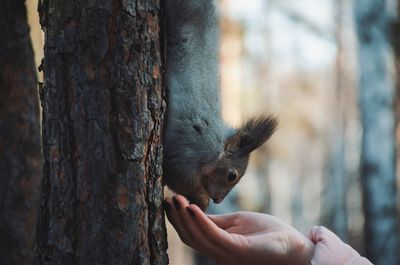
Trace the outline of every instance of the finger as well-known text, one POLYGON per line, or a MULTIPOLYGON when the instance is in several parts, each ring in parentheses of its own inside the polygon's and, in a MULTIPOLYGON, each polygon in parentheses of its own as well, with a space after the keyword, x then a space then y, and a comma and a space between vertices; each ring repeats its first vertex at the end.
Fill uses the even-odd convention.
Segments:
POLYGON ((341 241, 335 234, 323 226, 315 226, 311 229, 309 237, 315 244, 321 241, 325 242, 329 242, 340 243, 341 241))
POLYGON ((179 208, 181 207, 178 201, 178 205, 174 203, 172 198, 166 198, 165 200, 165 204, 169 206, 165 206, 167 217, 170 222, 175 229, 179 236, 182 241, 183 242, 188 245, 194 248, 195 248, 195 244, 192 240, 187 231, 179 214, 179 209, 177 209, 177 205, 179 208))
POLYGON ((208 216, 216 225, 230 234, 237 234, 242 235, 254 232, 254 231, 257 227, 253 225, 252 224, 252 220, 248 220, 247 219, 248 223, 243 224, 243 220, 239 220, 245 218, 241 212, 237 212, 232 214, 218 215, 208 215, 208 216))
MULTIPOLYGON (((187 200, 184 196, 178 194, 173 197, 172 201, 175 207, 177 215, 179 215, 180 227, 180 231, 184 236, 186 244, 200 252, 208 256, 213 257, 218 256, 219 248, 211 242, 209 238, 205 237, 202 231, 194 220, 195 218, 194 213, 187 210, 189 204, 187 200)), ((200 209, 200 211, 204 216, 204 214, 200 209)))
POLYGON ((225 230, 226 229, 234 225, 237 218, 237 213, 232 213, 234 214, 215 215, 208 215, 208 218, 213 222, 220 228, 225 230))
MULTIPOLYGON (((195 219, 197 226, 201 229, 203 234, 212 242, 219 248, 223 250, 226 254, 232 253, 233 250, 237 249, 238 245, 231 235, 226 231, 222 229, 202 212, 200 208, 196 205, 190 203, 189 207, 194 213, 196 217, 195 219)), ((224 223, 228 224, 229 222, 224 223)))
MULTIPOLYGON (((188 211, 188 202, 184 197, 180 195, 174 196, 175 201, 186 208, 181 208, 178 213, 183 227, 189 238, 189 242, 191 242, 190 246, 195 249, 202 253, 208 255, 206 256, 214 257, 218 256, 219 248, 208 238, 204 234, 201 229, 195 221, 196 215, 189 209, 188 211)), ((200 209, 200 214, 204 214, 200 209)))

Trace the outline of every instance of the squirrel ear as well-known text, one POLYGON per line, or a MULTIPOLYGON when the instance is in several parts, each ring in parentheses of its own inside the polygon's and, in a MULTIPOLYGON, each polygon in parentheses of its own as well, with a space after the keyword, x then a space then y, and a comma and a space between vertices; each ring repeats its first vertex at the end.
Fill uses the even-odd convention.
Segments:
POLYGON ((232 153, 236 153, 240 155, 247 155, 267 141, 275 131, 277 126, 277 119, 270 115, 271 116, 263 116, 255 118, 249 120, 243 125, 231 136, 227 140, 225 146, 225 150, 232 153))

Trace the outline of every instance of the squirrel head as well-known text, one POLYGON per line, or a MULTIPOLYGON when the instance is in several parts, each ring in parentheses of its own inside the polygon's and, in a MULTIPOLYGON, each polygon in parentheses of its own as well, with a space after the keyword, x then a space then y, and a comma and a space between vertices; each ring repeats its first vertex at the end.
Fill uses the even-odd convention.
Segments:
POLYGON ((216 203, 220 203, 234 186, 237 184, 244 174, 248 164, 250 153, 259 147, 270 138, 276 129, 277 121, 273 116, 262 116, 261 117, 250 119, 234 132, 231 136, 227 137, 224 145, 224 149, 219 155, 216 161, 205 165, 201 170, 201 181, 210 198, 216 203))

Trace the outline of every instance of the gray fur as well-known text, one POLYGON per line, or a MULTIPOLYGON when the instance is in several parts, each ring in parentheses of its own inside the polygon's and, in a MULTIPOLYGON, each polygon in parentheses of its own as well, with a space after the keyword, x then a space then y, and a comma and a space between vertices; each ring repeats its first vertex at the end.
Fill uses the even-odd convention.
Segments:
MULTIPOLYGON (((167 122, 164 134, 164 161, 163 165, 165 182, 174 191, 184 195, 204 209, 207 205, 212 183, 218 183, 213 175, 217 166, 219 174, 226 174, 230 168, 234 168, 235 164, 240 164, 240 178, 244 173, 247 163, 249 152, 236 158, 236 162, 224 154, 228 139, 232 138, 238 132, 225 124, 221 118, 219 96, 219 25, 216 8, 213 0, 165 0, 166 34, 167 49, 166 60, 166 81, 168 100, 167 122), (226 165, 222 170, 220 165, 226 165)), ((217 190, 221 194, 226 194, 232 187, 217 190)), ((221 177, 225 180, 225 176, 221 177)))
POLYGON ((164 138, 164 168, 165 180, 169 186, 175 186, 174 181, 184 182, 188 181, 192 182, 197 173, 204 164, 216 159, 217 155, 222 151, 224 141, 229 131, 228 127, 222 122, 220 111, 219 95, 218 54, 218 39, 219 33, 218 22, 213 1, 209 0, 165 0, 167 53, 166 58, 166 75, 168 102, 168 111, 166 128, 164 138))

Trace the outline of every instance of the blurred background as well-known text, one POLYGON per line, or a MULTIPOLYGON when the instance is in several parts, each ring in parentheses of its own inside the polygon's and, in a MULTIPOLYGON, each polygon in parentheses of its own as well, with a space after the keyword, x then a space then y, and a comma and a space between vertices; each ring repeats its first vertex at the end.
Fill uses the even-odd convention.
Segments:
MULTIPOLYGON (((386 130, 394 140, 396 112, 395 104, 396 78, 395 69, 396 55, 389 39, 379 47, 379 43, 385 42, 383 33, 376 35, 378 45, 373 46, 373 41, 367 43, 364 49, 357 36, 357 16, 365 16, 373 9, 386 14, 384 19, 397 16, 397 1, 377 1, 383 5, 374 6, 373 1, 332 0, 253 0, 249 1, 233 0, 219 0, 221 15, 221 81, 223 114, 225 121, 234 126, 238 126, 249 117, 262 113, 272 113, 280 119, 279 129, 265 145, 253 153, 246 175, 222 204, 210 207, 209 212, 220 213, 241 210, 263 212, 277 216, 304 233, 308 232, 313 225, 323 225, 332 230, 364 256, 368 243, 374 243, 365 233, 365 218, 363 208, 363 189, 365 196, 385 196, 386 192, 375 184, 376 195, 372 195, 367 187, 362 189, 362 160, 363 142, 362 93, 371 93, 362 87, 360 59, 358 55, 362 52, 382 55, 385 67, 376 77, 369 73, 365 76, 376 79, 365 83, 388 83, 388 88, 377 87, 375 93, 391 91, 387 108, 384 112, 392 127, 383 125, 381 137, 375 137, 366 149, 389 162, 387 166, 392 168, 391 181, 386 179, 387 188, 396 190, 395 183, 394 142, 390 142, 392 149, 385 152, 378 148, 385 140, 386 130), (368 13, 357 14, 357 10, 368 13)), ((169 225, 169 251, 171 264, 214 264, 183 246, 174 230, 169 225)), ((399 209, 400 203, 398 195, 391 191, 391 211, 395 223, 392 233, 398 240, 399 234, 394 227, 399 224, 393 205, 399 209)), ((379 116, 367 122, 373 131, 383 117, 379 116)), ((380 113, 375 107, 373 97, 372 103, 365 110, 380 113)), ((368 28, 368 23, 360 24, 373 32, 380 29, 376 27, 368 28)), ((373 59, 365 64, 380 64, 373 59)), ((379 264, 400 264, 387 261, 379 264)), ((375 94, 375 99, 379 100, 380 96, 375 94)), ((383 220, 377 227, 383 227, 383 220)))
MULTIPOLYGON (((390 243, 398 244, 399 234, 395 227, 399 225, 398 213, 400 205, 398 193, 399 173, 395 174, 397 162, 395 155, 397 142, 399 113, 397 100, 398 68, 398 5, 397 0, 378 1, 364 0, 249 0, 219 0, 221 16, 221 94, 224 120, 233 126, 238 126, 249 117, 262 113, 273 113, 280 121, 278 130, 267 144, 253 153, 246 175, 221 205, 210 207, 209 212, 220 213, 242 210, 262 212, 275 215, 304 233, 308 232, 313 225, 324 225, 331 229, 363 255, 376 244, 374 228, 378 227, 390 243)), ((173 228, 168 224, 170 265, 213 264, 183 245, 173 228)), ((36 12, 37 0, 27 0, 29 18, 37 65, 42 57, 43 41, 36 12)))

